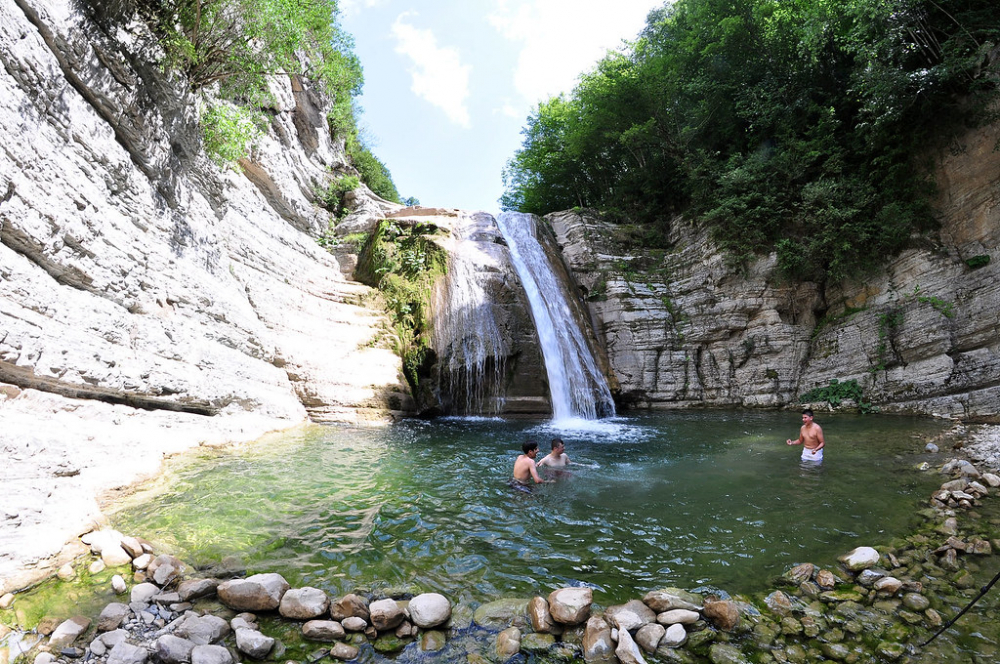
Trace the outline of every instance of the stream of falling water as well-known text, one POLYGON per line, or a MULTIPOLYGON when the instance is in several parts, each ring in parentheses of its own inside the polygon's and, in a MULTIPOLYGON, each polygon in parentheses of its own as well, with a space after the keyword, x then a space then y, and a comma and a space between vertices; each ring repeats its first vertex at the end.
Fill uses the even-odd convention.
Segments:
POLYGON ((514 264, 523 285, 531 307, 548 375, 554 419, 558 421, 575 418, 590 419, 613 416, 615 412, 613 399, 606 379, 600 368, 583 326, 588 324, 582 306, 574 302, 566 284, 559 277, 539 238, 537 219, 534 215, 504 211, 496 220, 509 246, 514 264))

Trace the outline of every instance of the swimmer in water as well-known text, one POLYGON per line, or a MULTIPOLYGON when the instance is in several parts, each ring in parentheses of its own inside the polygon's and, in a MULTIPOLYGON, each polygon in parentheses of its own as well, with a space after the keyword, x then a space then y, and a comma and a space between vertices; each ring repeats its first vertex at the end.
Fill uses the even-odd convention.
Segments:
POLYGON ((822 429, 813 419, 813 411, 805 408, 802 412, 802 425, 799 438, 795 440, 790 439, 786 440, 786 445, 803 445, 801 457, 802 461, 821 463, 823 459, 823 450, 825 446, 825 441, 822 429))
POLYGON ((537 467, 547 466, 551 468, 564 468, 571 463, 569 458, 565 451, 565 445, 561 439, 556 438, 551 441, 551 452, 541 460, 537 462, 537 467))
POLYGON ((536 465, 535 458, 538 453, 538 446, 537 442, 531 441, 526 441, 522 446, 523 454, 519 455, 514 464, 512 483, 521 486, 530 486, 529 480, 533 480, 536 483, 549 483, 554 480, 544 480, 539 476, 536 465))

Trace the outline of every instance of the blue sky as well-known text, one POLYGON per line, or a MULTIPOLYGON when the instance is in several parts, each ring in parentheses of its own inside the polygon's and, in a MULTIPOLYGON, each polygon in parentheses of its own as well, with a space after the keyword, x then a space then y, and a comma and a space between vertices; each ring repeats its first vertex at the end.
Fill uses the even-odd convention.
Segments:
POLYGON ((402 197, 416 196, 423 205, 496 212, 502 189, 501 169, 522 142, 520 132, 530 111, 543 99, 572 89, 576 79, 608 51, 637 36, 649 11, 664 4, 660 0, 340 0, 342 27, 355 38, 355 50, 365 70, 364 92, 360 98, 362 130, 374 153, 388 166, 402 197))

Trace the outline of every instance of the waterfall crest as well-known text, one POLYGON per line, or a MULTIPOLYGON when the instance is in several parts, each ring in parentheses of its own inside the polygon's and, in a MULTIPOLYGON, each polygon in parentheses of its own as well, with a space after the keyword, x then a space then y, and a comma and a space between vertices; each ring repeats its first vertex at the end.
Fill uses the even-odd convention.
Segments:
POLYGON ((496 221, 508 244, 514 264, 528 298, 541 346, 549 382, 554 419, 582 418, 589 419, 613 416, 615 412, 614 403, 606 378, 596 359, 587 316, 581 301, 572 295, 572 280, 552 239, 539 232, 539 220, 534 215, 504 211, 496 221), (548 253, 543 245, 545 241, 552 245, 548 253))

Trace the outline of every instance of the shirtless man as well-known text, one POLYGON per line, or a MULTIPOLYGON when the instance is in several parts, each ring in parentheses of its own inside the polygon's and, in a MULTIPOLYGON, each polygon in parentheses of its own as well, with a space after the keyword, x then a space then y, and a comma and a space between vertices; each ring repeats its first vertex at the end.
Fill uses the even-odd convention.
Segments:
POLYGON ((787 445, 803 445, 801 460, 806 461, 822 462, 823 458, 823 450, 825 443, 823 432, 820 426, 813 421, 813 412, 809 409, 802 410, 802 420, 803 424, 800 430, 800 435, 797 440, 787 439, 787 445))
POLYGON ((551 441, 552 451, 541 460, 537 462, 537 467, 547 466, 553 468, 563 468, 571 463, 569 458, 565 453, 565 445, 561 439, 556 438, 551 441))
POLYGON ((536 483, 546 483, 554 481, 552 480, 543 480, 539 475, 537 471, 535 459, 538 452, 538 446, 537 442, 531 441, 526 441, 522 446, 523 454, 518 456, 515 462, 513 472, 513 482, 522 486, 528 486, 530 478, 536 483))

